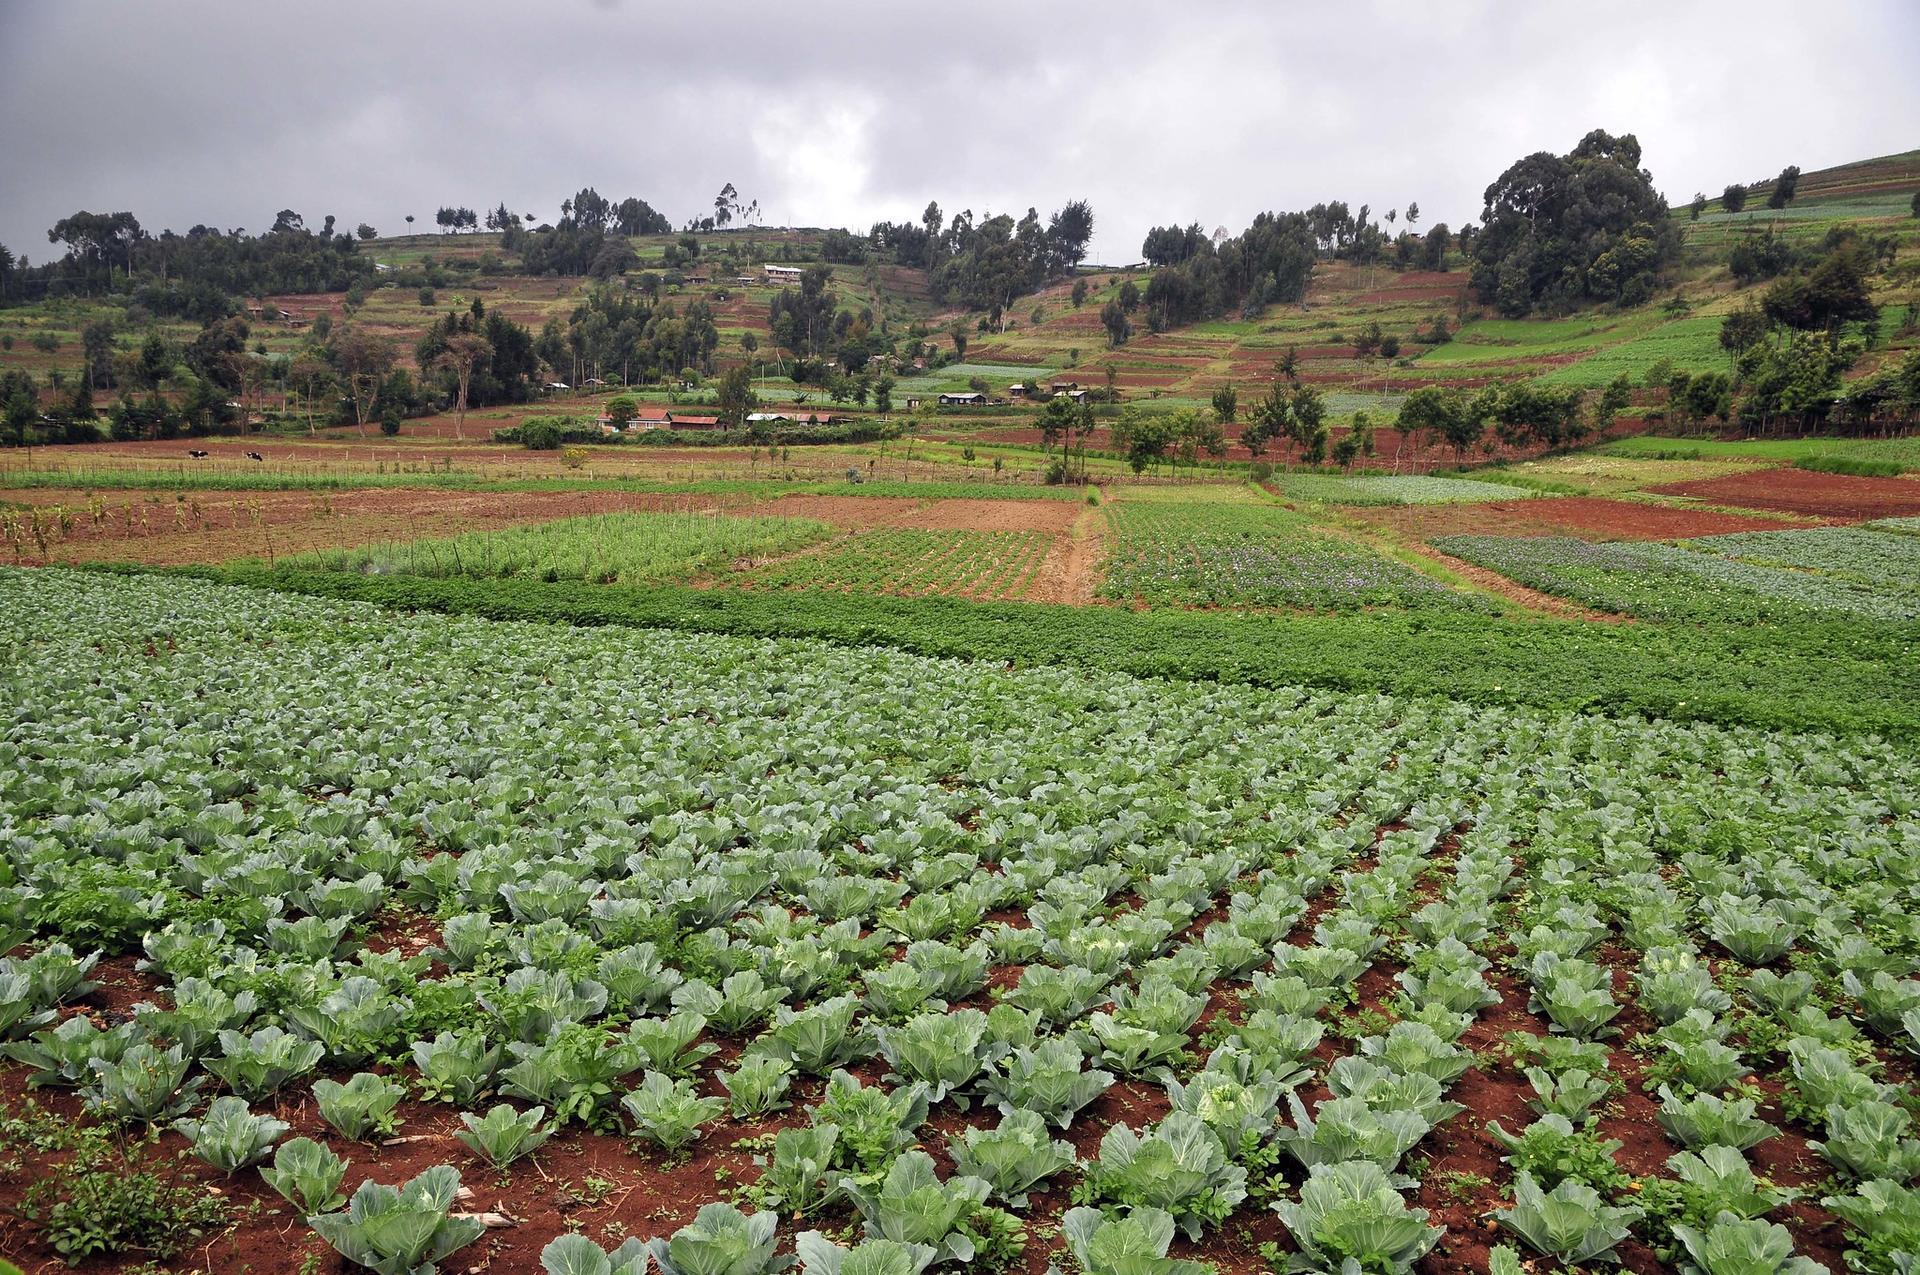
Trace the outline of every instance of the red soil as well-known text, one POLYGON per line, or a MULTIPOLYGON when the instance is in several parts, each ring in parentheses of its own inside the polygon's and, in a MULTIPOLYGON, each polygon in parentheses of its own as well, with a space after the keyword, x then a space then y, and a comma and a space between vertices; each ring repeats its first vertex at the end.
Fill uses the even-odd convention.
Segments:
POLYGON ((1792 469, 1768 469, 1651 488, 1654 492, 1692 497, 1705 501, 1821 517, 1854 520, 1920 514, 1920 479, 1865 477, 1792 469))
POLYGON ((1588 539, 1656 540, 1751 531, 1779 530, 1796 525, 1778 520, 1594 497, 1569 496, 1446 505, 1365 507, 1350 510, 1355 517, 1417 539, 1458 534, 1484 534, 1514 536, 1575 536, 1588 539))

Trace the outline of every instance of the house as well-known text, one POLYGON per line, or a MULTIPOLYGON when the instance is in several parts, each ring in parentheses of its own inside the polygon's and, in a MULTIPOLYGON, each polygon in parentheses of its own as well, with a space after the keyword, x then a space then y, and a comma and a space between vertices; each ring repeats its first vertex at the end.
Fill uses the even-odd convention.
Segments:
POLYGON ((554 381, 547 383, 544 387, 545 391, 550 393, 568 392, 572 387, 563 382, 554 381))
POLYGON ((723 421, 718 416, 698 416, 669 413, 669 427, 674 430, 717 430, 725 428, 723 421))
POLYGON ((1078 389, 1056 391, 1052 397, 1058 398, 1064 397, 1076 402, 1084 401, 1087 396, 1087 391, 1078 389))
POLYGON ((988 405, 986 395, 976 392, 956 392, 954 393, 943 393, 938 396, 938 402, 940 406, 950 406, 971 407, 988 405))
POLYGON ((801 267, 784 266, 768 264, 764 268, 765 277, 769 282, 782 283, 797 283, 802 279, 804 271, 801 267))
POLYGON ((1023 383, 1016 383, 1009 386, 1007 391, 1009 399, 1018 400, 1028 398, 1032 388, 1023 383))
POLYGON ((587 378, 583 383, 583 386, 590 387, 599 387, 605 384, 603 380, 597 377, 587 378))
POLYGON ((916 411, 921 407, 923 400, 917 396, 910 396, 904 400, 906 410, 910 412, 916 411))
POLYGON ((1048 387, 1051 394, 1056 396, 1080 389, 1077 382, 1068 380, 1054 380, 1048 387))

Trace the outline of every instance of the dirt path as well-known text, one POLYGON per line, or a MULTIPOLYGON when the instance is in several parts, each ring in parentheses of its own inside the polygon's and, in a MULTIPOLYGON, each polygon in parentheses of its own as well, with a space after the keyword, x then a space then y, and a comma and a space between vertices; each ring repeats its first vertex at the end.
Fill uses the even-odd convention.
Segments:
POLYGON ((1105 555, 1106 521, 1103 506, 1087 506, 1071 529, 1066 545, 1066 566, 1062 600, 1074 605, 1089 605, 1093 603, 1101 578, 1105 555))

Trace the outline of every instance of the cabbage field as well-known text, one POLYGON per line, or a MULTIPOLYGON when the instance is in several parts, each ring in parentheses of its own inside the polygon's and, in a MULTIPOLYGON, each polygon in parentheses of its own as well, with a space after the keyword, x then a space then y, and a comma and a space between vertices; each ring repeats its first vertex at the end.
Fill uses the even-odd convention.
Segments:
POLYGON ((1723 1272, 1910 1271, 1920 1250, 1920 1137, 1912 1058, 1920 1048, 1920 773, 1908 748, 1880 741, 1396 697, 1031 669, 815 643, 417 615, 168 577, 0 570, 6 720, 0 738, 1 1253, 36 1266, 63 1257, 92 1269, 451 1270, 760 1275, 797 1260, 809 1275, 1072 1268, 1090 1275, 1592 1269, 1723 1272))

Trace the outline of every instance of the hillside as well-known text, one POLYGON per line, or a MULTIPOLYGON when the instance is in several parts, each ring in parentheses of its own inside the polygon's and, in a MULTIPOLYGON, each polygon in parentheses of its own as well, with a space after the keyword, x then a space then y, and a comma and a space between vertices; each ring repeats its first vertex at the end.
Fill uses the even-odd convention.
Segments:
MULTIPOLYGON (((936 308, 921 269, 886 264, 832 264, 832 289, 843 310, 870 314, 879 338, 897 342, 918 331, 938 356, 932 369, 896 368, 898 395, 927 395, 983 383, 997 396, 1014 382, 1067 377, 1089 387, 1113 382, 1124 400, 1152 409, 1204 405, 1218 387, 1263 385, 1286 350, 1297 350, 1301 378, 1323 390, 1335 426, 1364 411, 1377 424, 1392 418, 1408 391, 1427 384, 1471 388, 1511 379, 1596 390, 1623 373, 1637 383, 1661 360, 1690 373, 1727 368, 1718 337, 1721 318, 1754 291, 1738 287, 1725 262, 1741 237, 1775 235, 1797 246, 1812 245, 1840 225, 1894 237, 1897 262, 1881 279, 1874 300, 1891 311, 1878 347, 1854 371, 1860 375, 1920 344, 1920 333, 1900 320, 1913 300, 1920 227, 1909 206, 1920 185, 1920 150, 1804 174, 1788 208, 1766 209, 1771 181, 1754 184, 1745 211, 1729 214, 1714 200, 1696 220, 1683 203, 1672 212, 1684 245, 1668 289, 1642 308, 1590 308, 1565 317, 1498 318, 1473 299, 1459 252, 1438 272, 1321 261, 1300 304, 1271 306, 1256 318, 1230 318, 1153 333, 1138 310, 1130 340, 1109 346, 1100 308, 1129 285, 1144 290, 1151 270, 1087 270, 1015 302, 996 331, 980 315, 936 308), (1395 357, 1359 357, 1354 337, 1372 325, 1401 348, 1395 357), (1420 339, 1444 322, 1449 338, 1437 344, 1420 339), (954 328, 967 332, 965 351, 955 351, 954 328)), ((825 397, 788 379, 769 331, 768 306, 780 288, 764 280, 763 265, 819 262, 826 231, 751 229, 698 235, 699 256, 680 261, 680 234, 629 239, 638 265, 621 281, 526 275, 494 234, 427 234, 370 240, 360 250, 378 264, 377 285, 350 312, 348 293, 282 294, 247 299, 256 314, 248 339, 254 352, 292 360, 311 347, 314 321, 345 322, 393 341, 402 367, 411 367, 413 346, 435 320, 478 301, 536 333, 550 320, 564 321, 596 286, 633 287, 651 277, 678 313, 703 302, 717 330, 713 372, 753 358, 760 397, 772 404, 825 397)), ((119 296, 104 298, 60 297, 0 311, 0 370, 32 374, 45 401, 84 364, 83 329, 102 320, 112 324, 115 347, 131 356, 153 331, 183 350, 200 330, 187 319, 156 319, 119 296)), ((620 368, 560 366, 553 375, 569 382, 620 368)), ((640 393, 664 400, 664 385, 640 393)))

